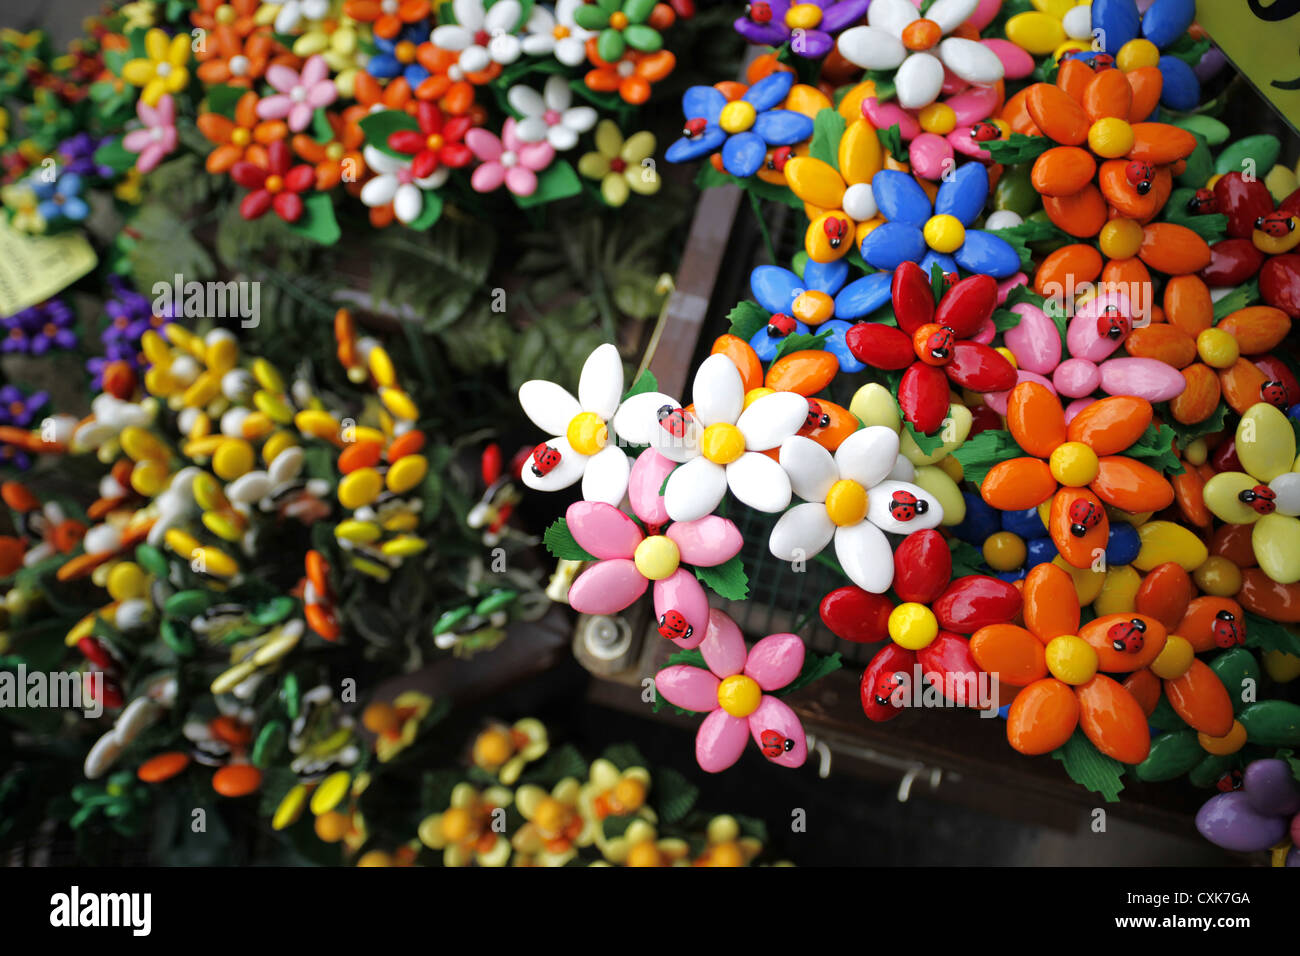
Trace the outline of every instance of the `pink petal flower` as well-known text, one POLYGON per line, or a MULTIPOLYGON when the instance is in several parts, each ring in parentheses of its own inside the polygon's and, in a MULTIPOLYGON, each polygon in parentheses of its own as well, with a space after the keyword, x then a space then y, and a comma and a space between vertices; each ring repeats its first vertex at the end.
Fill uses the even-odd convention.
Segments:
POLYGON ((807 737, 799 718, 791 708, 778 698, 764 695, 759 706, 747 719, 750 732, 756 744, 762 749, 762 736, 765 731, 774 731, 793 743, 789 751, 784 750, 776 757, 767 757, 770 761, 779 765, 792 768, 801 766, 807 758, 807 737))
POLYGON ((280 93, 287 94, 299 83, 299 73, 286 66, 277 64, 269 67, 266 72, 266 79, 269 84, 280 93))
POLYGON ((696 758, 700 768, 709 773, 717 773, 730 767, 739 759, 749 738, 749 725, 745 719, 734 717, 719 708, 710 713, 700 725, 696 739, 696 758))
POLYGON ((130 152, 141 153, 154 142, 152 129, 144 128, 130 131, 122 139, 122 147, 130 152))
POLYGON ((504 122, 502 129, 501 139, 505 149, 517 152, 522 143, 517 134, 517 122, 513 117, 509 117, 504 122))
POLYGON ((553 161, 555 157, 555 152, 548 142, 543 141, 538 143, 522 144, 518 147, 517 153, 520 165, 535 172, 546 169, 553 161))
POLYGON ((500 139, 492 133, 479 127, 474 127, 466 132, 463 141, 471 150, 474 156, 481 161, 486 162, 498 160, 504 151, 503 145, 500 139))
POLYGON ((152 127, 162 125, 157 110, 147 104, 141 99, 137 104, 137 113, 138 117, 145 127, 152 127))
POLYGON ((508 189, 517 196, 530 196, 536 191, 537 185, 536 173, 522 165, 515 165, 507 169, 505 175, 505 182, 508 189))
POLYGON ((290 129, 295 132, 300 132, 306 128, 312 120, 313 108, 306 102, 294 102, 288 112, 287 122, 290 129))
POLYGON ((652 448, 648 448, 635 459, 629 478, 629 496, 634 513, 648 525, 662 526, 669 521, 663 497, 659 493, 669 473, 676 467, 676 463, 660 454, 652 448))
POLYGON ((998 94, 996 86, 976 86, 949 98, 944 103, 956 112, 956 125, 968 127, 989 116, 998 105, 998 94))
POLYGON ((720 682, 715 676, 700 668, 687 665, 671 665, 659 671, 655 678, 656 691, 675 706, 691 711, 708 712, 718 708, 717 691, 720 682))
POLYGON ((478 192, 491 192, 499 188, 505 180, 505 167, 494 161, 484 163, 474 170, 471 176, 471 185, 478 192))
POLYGON ((327 79, 329 73, 329 69, 323 55, 317 54, 308 58, 303 65, 298 82, 305 87, 312 87, 327 79))
POLYGON ((634 521, 618 509, 604 502, 580 501, 570 505, 566 512, 565 519, 569 529, 580 546, 599 559, 618 558, 631 558, 636 548, 643 539, 643 534, 634 521))
POLYGON ((333 81, 326 80, 315 84, 307 89, 306 101, 313 109, 326 106, 334 102, 339 94, 333 81))
POLYGON ((691 521, 674 523, 667 528, 666 535, 678 545, 682 560, 686 563, 702 567, 711 567, 725 563, 738 554, 743 544, 743 539, 736 525, 731 521, 715 514, 691 521))
POLYGON ((726 613, 717 609, 710 610, 707 632, 700 649, 711 671, 720 678, 726 677, 741 673, 745 666, 748 652, 740 629, 726 613))
POLYGON ((791 683, 799 674, 803 666, 805 655, 804 643, 796 634, 780 633, 767 636, 759 641, 751 648, 745 668, 745 673, 754 679, 764 691, 775 691, 791 683))
POLYGON ((275 94, 259 100, 256 110, 258 116, 263 119, 280 119, 286 117, 294 104, 292 100, 288 95, 280 94, 275 94))
POLYGON ((899 125, 901 140, 908 142, 920 133, 919 122, 910 114, 894 103, 881 104, 875 96, 863 99, 861 108, 864 115, 877 129, 887 129, 893 125, 899 125))
POLYGON ((152 125, 169 126, 174 125, 175 115, 175 102, 173 98, 170 94, 164 94, 159 100, 154 110, 154 112, 157 118, 152 125))
POLYGON ((136 164, 138 170, 142 173, 153 171, 169 151, 156 142, 149 145, 141 151, 136 164))
POLYGON ((679 646, 688 649, 699 645, 706 631, 709 619, 709 608, 705 592, 693 573, 681 567, 668 578, 655 582, 653 590, 656 621, 672 610, 682 615, 691 629, 690 638, 675 639, 679 646))
POLYGON ((571 586, 568 597, 570 605, 580 613, 597 614, 614 614, 625 609, 644 594, 649 581, 638 572, 631 559, 610 559, 591 566, 571 586))

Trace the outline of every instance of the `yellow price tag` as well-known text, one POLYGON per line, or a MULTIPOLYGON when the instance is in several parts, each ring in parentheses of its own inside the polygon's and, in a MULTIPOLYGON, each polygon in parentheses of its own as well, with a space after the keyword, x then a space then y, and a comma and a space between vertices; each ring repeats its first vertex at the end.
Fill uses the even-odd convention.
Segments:
POLYGON ((1243 75, 1251 82, 1288 124, 1299 131, 1297 120, 1300 115, 1300 0, 1198 0, 1196 21, 1243 75))
POLYGON ((31 236, 15 231, 0 216, 0 316, 8 316, 52 297, 95 267, 97 258, 93 248, 80 232, 70 232, 47 236, 31 236))

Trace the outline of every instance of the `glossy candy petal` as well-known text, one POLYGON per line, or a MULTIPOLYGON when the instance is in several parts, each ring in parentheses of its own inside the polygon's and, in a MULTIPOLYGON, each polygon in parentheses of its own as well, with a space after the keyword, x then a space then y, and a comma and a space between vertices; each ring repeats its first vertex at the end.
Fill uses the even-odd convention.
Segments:
POLYGON ((639 572, 631 559, 616 558, 603 561, 590 567, 573 583, 568 595, 569 604, 580 613, 595 614, 615 614, 625 609, 644 594, 649 582, 639 572))
POLYGON ((749 725, 746 719, 734 717, 719 708, 710 713, 701 724, 696 736, 696 758, 699 765, 705 772, 716 773, 728 769, 739 759, 749 738, 749 725))
POLYGON ((764 691, 771 692, 781 689, 798 677, 804 663, 805 651, 803 641, 796 634, 779 633, 767 636, 756 642, 750 650, 744 673, 753 678, 764 691))
POLYGON ((743 539, 736 525, 730 520, 713 514, 694 521, 675 522, 668 527, 665 534, 677 544, 683 562, 700 567, 711 567, 725 563, 738 554, 743 544, 743 539))
POLYGON ((731 617, 719 609, 710 609, 705 636, 699 648, 709 669, 720 679, 740 673, 744 670, 748 654, 748 650, 741 632, 731 617))
POLYGON ((790 750, 781 752, 777 757, 766 758, 772 763, 791 768, 802 766, 807 758, 807 736, 798 717, 790 707, 778 698, 764 695, 757 709, 747 718, 751 736, 762 751, 764 732, 774 731, 794 743, 790 750))
POLYGON ((893 555, 888 540, 882 532, 867 520, 854 525, 838 528, 834 536, 836 555, 847 576, 858 586, 871 593, 880 594, 889 589, 893 578, 893 555))
MULTIPOLYGON (((685 568, 678 568, 671 576, 653 583, 653 602, 656 621, 671 609, 679 612, 693 630, 693 639, 705 633, 709 620, 709 609, 707 597, 702 586, 692 571, 685 568)), ((688 640, 682 646, 693 646, 697 641, 688 640)))

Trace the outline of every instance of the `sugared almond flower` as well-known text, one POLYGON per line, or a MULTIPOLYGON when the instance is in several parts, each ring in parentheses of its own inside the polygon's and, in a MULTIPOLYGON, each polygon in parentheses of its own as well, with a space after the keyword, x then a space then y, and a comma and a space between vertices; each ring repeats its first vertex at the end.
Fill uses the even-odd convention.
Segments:
POLYGON ((278 92, 260 100, 257 107, 258 116, 264 119, 285 119, 293 132, 301 132, 311 121, 315 109, 329 105, 337 98, 337 90, 329 75, 329 66, 320 54, 307 58, 300 73, 284 65, 273 65, 267 68, 267 82, 278 92))
POLYGON ((937 499, 913 483, 892 477, 911 473, 910 463, 899 459, 899 435, 890 428, 876 425, 858 430, 841 444, 833 456, 815 441, 796 435, 781 446, 780 463, 789 475, 795 492, 804 502, 784 513, 773 528, 768 543, 772 554, 785 561, 806 560, 821 552, 833 539, 838 560, 852 582, 871 593, 884 593, 893 582, 893 550, 884 532, 904 535, 939 526, 944 512, 937 499))
POLYGON ((628 487, 630 467, 626 453, 611 439, 610 426, 629 443, 648 444, 648 436, 635 426, 641 423, 624 413, 624 408, 641 409, 645 403, 672 404, 672 398, 659 393, 643 393, 621 404, 624 384, 622 361, 615 346, 606 343, 593 351, 584 364, 580 377, 577 399, 559 384, 540 379, 527 381, 519 388, 519 399, 525 413, 549 438, 534 449, 522 468, 522 479, 528 487, 543 491, 554 491, 569 487, 581 478, 584 499, 620 505, 628 487))
POLYGON ((737 368, 726 355, 716 354, 703 361, 693 382, 694 413, 675 406, 663 406, 652 413, 658 427, 647 427, 652 445, 664 456, 683 463, 669 478, 664 492, 668 514, 675 520, 686 521, 710 514, 718 507, 728 489, 743 503, 759 511, 774 513, 786 508, 791 498, 790 480, 779 464, 763 452, 776 447, 803 427, 809 410, 806 398, 793 392, 774 392, 756 399, 746 407, 744 386, 737 368))
POLYGON ((582 573, 569 590, 569 605, 583 614, 617 614, 639 599, 653 582, 654 607, 660 633, 685 649, 696 647, 704 638, 709 618, 708 597, 693 571, 684 565, 711 567, 725 563, 738 554, 744 540, 732 521, 712 515, 691 522, 674 522, 661 531, 651 523, 645 531, 623 512, 601 502, 576 502, 566 512, 566 523, 578 544, 601 560, 582 573))
POLYGON ((436 47, 460 52, 459 65, 467 73, 476 73, 487 69, 492 63, 509 64, 518 59, 522 51, 521 39, 515 35, 523 9, 518 0, 500 0, 485 10, 483 0, 452 0, 456 23, 435 27, 430 38, 436 47))
POLYGON ((177 132, 175 126, 175 104, 170 94, 163 94, 155 107, 151 107, 142 99, 137 102, 137 113, 143 127, 129 132, 123 137, 122 144, 126 150, 139 154, 136 165, 140 173, 148 173, 158 165, 162 159, 177 147, 177 132))
POLYGON ((769 761, 787 767, 800 767, 807 758, 807 739, 799 718, 790 707, 771 693, 793 682, 803 667, 805 652, 802 640, 794 633, 769 634, 747 650, 739 628, 724 612, 715 609, 710 613, 707 633, 699 647, 709 670, 687 665, 670 665, 655 675, 656 689, 668 702, 684 709, 708 714, 696 733, 696 760, 703 771, 714 773, 730 768, 741 756, 750 737, 769 761))

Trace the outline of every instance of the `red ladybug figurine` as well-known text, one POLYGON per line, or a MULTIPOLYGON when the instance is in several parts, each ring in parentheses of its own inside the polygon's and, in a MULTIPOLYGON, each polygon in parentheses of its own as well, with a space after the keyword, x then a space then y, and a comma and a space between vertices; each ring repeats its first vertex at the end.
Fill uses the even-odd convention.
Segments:
POLYGON ((988 142, 999 139, 1001 135, 1001 129, 994 123, 987 120, 982 120, 971 126, 970 135, 973 140, 977 142, 988 142))
POLYGON ((1282 381, 1270 380, 1262 384, 1260 390, 1262 400, 1279 408, 1286 409, 1289 405, 1286 385, 1282 381))
POLYGON ((892 517, 901 522, 907 522, 913 520, 918 514, 925 514, 928 510, 929 504, 926 500, 918 498, 910 492, 904 491, 895 491, 892 496, 889 505, 889 510, 892 517))
POLYGON ((675 408, 669 404, 660 407, 657 413, 657 419, 661 427, 675 438, 683 438, 686 434, 688 427, 688 417, 684 409, 679 407, 675 408))
POLYGON ((782 172, 790 159, 793 155, 793 148, 789 146, 781 146, 772 151, 771 155, 767 158, 766 163, 768 169, 779 172, 782 172))
POLYGON ((1263 515, 1272 514, 1276 509, 1276 494, 1268 485, 1260 484, 1250 489, 1244 490, 1238 494, 1238 498, 1242 503, 1250 505, 1258 514, 1263 515))
POLYGON ((1242 789, 1244 782, 1243 772, 1239 769, 1234 769, 1220 777, 1216 783, 1216 787, 1219 791, 1224 793, 1231 792, 1242 789))
POLYGON ((1088 532, 1100 524, 1103 514, 1099 507, 1086 499, 1080 498, 1072 502, 1069 508, 1068 516, 1070 521, 1070 533, 1075 537, 1081 538, 1086 536, 1088 532))
POLYGON ((1217 212, 1217 203, 1213 191, 1206 188, 1199 188, 1187 202, 1186 207, 1188 212, 1194 215, 1211 214, 1217 212))
POLYGON ((874 697, 876 704, 883 707, 887 706, 891 707, 898 706, 893 698, 897 690, 906 686, 908 678, 904 672, 894 672, 880 676, 874 689, 874 697))
POLYGON ((804 429, 811 430, 820 427, 824 428, 830 426, 830 416, 822 411, 820 404, 815 399, 808 399, 808 413, 804 425, 804 429))
POLYGON ((784 338, 796 331, 796 321, 792 316, 782 313, 777 313, 772 315, 766 327, 769 336, 773 338, 784 338))
POLYGON ((838 249, 848 234, 849 225, 847 221, 832 216, 827 218, 822 225, 831 249, 838 249))
POLYGON ((771 22, 773 18, 773 12, 769 3, 765 2, 754 2, 746 5, 746 14, 755 24, 767 24, 771 22))
POLYGON ((775 759, 792 750, 795 745, 795 741, 774 730, 764 730, 760 736, 760 748, 763 754, 770 759, 775 759))
POLYGON ((707 120, 702 117, 688 119, 685 123, 682 130, 682 134, 685 138, 692 139, 698 138, 704 131, 707 126, 707 120))
POLYGON ((1281 238, 1286 236, 1294 230, 1295 226, 1293 218, 1288 214, 1282 211, 1275 211, 1259 217, 1255 221, 1255 228, 1274 238, 1281 238))
POLYGON ((553 471, 561 463, 561 454, 559 450, 543 442, 534 448, 532 453, 533 461, 531 469, 536 477, 541 478, 553 471))
POLYGON ((1135 160, 1128 163, 1125 172, 1127 180, 1135 189, 1139 195, 1146 195, 1151 188, 1155 172, 1154 167, 1150 162, 1135 160))
POLYGON ((1099 336, 1116 341, 1122 341, 1131 331, 1131 320, 1121 312, 1117 306, 1111 304, 1106 307, 1097 319, 1097 331, 1099 336))
POLYGON ((693 628, 678 610, 669 610, 660 616, 657 629, 660 635, 668 639, 677 640, 688 639, 693 636, 693 628))
POLYGON ((1233 613, 1225 609, 1217 612, 1212 623, 1212 632, 1217 646, 1224 649, 1243 644, 1245 640, 1245 633, 1244 622, 1239 621, 1233 613))
POLYGON ((1117 652, 1136 653, 1140 652, 1145 643, 1144 634, 1147 625, 1141 619, 1135 618, 1128 621, 1116 623, 1108 630, 1107 634, 1112 646, 1117 652))

